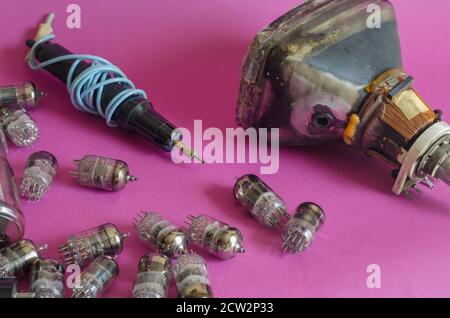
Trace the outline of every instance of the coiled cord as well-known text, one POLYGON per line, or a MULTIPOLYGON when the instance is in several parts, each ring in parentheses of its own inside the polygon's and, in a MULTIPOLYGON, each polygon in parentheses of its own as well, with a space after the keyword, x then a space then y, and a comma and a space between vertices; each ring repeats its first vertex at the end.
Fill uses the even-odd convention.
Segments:
POLYGON ((98 115, 106 119, 107 124, 112 127, 118 126, 112 119, 113 115, 119 106, 127 99, 132 96, 141 96, 147 100, 147 94, 142 89, 136 89, 134 84, 119 68, 108 61, 98 56, 73 54, 58 57, 39 63, 35 57, 35 51, 37 47, 43 43, 54 39, 55 35, 51 34, 41 38, 31 47, 28 62, 29 67, 33 70, 40 70, 58 62, 70 60, 74 60, 69 72, 66 80, 68 92, 72 103, 76 109, 93 114, 98 115), (103 111, 102 96, 104 87, 113 83, 120 83, 127 88, 113 97, 103 111), (79 64, 84 61, 91 61, 91 66, 74 78, 74 73, 79 64))

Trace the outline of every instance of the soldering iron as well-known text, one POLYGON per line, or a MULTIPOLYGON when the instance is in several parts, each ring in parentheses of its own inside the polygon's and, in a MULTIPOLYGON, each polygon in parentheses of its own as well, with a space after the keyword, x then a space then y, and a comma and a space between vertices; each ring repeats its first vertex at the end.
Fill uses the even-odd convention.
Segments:
POLYGON ((34 40, 28 39, 25 43, 30 49, 27 59, 30 68, 34 70, 44 69, 67 85, 69 94, 73 104, 77 109, 104 117, 108 125, 113 127, 118 126, 127 131, 141 136, 158 146, 165 151, 169 152, 176 148, 180 150, 183 154, 203 162, 194 151, 182 143, 182 134, 175 126, 156 111, 143 90, 136 89, 134 85, 119 68, 102 58, 91 55, 79 55, 73 54, 61 45, 51 42, 55 38, 51 25, 54 15, 50 14, 45 23, 40 24, 39 29, 34 40))

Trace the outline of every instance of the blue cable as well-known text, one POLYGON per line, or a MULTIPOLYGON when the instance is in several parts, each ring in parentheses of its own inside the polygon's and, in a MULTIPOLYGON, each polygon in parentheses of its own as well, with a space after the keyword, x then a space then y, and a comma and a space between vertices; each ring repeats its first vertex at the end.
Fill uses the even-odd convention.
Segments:
POLYGON ((127 99, 132 96, 141 96, 147 100, 147 94, 142 89, 136 89, 134 84, 119 68, 108 61, 98 56, 73 54, 57 57, 41 63, 36 60, 35 55, 36 48, 43 43, 55 39, 54 34, 43 37, 34 43, 30 50, 30 58, 28 62, 29 67, 33 70, 40 70, 58 62, 70 60, 75 60, 69 70, 66 82, 69 95, 72 103, 76 109, 93 114, 98 115, 106 119, 107 124, 111 127, 116 127, 117 125, 112 119, 113 115, 119 106, 127 99), (101 100, 104 87, 113 83, 121 83, 126 89, 119 93, 109 102, 104 111, 101 100), (84 61, 91 61, 91 66, 74 78, 74 73, 78 65, 84 61))

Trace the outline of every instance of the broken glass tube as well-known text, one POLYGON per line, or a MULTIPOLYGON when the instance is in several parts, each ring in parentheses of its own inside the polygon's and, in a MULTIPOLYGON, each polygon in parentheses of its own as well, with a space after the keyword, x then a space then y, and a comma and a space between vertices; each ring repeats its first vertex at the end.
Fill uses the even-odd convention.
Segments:
POLYGON ((392 189, 395 194, 414 198, 422 193, 418 186, 423 184, 433 189, 433 179, 439 179, 450 186, 450 126, 442 119, 442 112, 432 109, 414 88, 414 78, 404 71, 397 22, 393 6, 388 0, 311 0, 293 9, 277 19, 258 33, 250 47, 243 67, 237 111, 237 123, 245 128, 279 128, 280 142, 287 145, 319 145, 324 148, 328 142, 341 141, 389 164, 395 181, 392 189))

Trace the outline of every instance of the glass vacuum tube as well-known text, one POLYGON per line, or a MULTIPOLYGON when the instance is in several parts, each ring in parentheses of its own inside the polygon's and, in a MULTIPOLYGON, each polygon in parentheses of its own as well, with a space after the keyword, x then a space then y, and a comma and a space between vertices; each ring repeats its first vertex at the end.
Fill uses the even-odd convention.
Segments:
POLYGON ((17 241, 23 238, 24 232, 24 220, 21 208, 20 200, 15 178, 7 157, 7 147, 4 134, 0 131, 0 247, 17 241))

